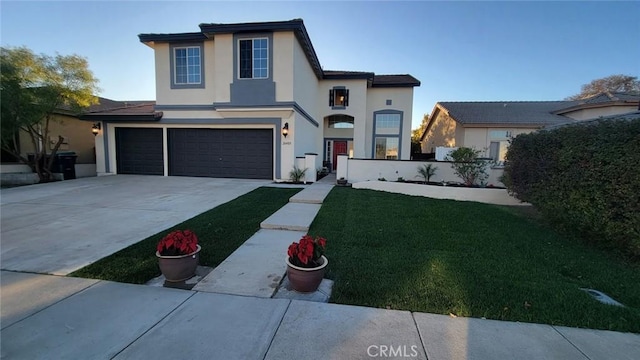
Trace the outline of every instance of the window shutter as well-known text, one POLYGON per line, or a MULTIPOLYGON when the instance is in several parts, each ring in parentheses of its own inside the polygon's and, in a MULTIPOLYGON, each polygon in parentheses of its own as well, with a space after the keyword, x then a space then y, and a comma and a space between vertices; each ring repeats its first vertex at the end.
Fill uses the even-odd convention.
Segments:
POLYGON ((329 106, 334 106, 334 91, 332 88, 329 93, 329 106))
POLYGON ((344 105, 345 107, 349 105, 349 90, 347 89, 345 90, 345 94, 344 105))

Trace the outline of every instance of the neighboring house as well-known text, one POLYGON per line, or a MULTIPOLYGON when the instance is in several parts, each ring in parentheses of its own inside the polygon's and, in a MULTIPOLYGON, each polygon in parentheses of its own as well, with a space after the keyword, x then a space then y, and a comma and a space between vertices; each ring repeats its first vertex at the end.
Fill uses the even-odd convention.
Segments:
MULTIPOLYGON (((77 176, 96 176, 95 165, 96 161, 95 148, 95 138, 92 132, 92 124, 79 119, 79 114, 72 111, 68 108, 60 108, 53 113, 49 125, 49 135, 44 144, 36 144, 36 146, 47 146, 47 154, 53 149, 58 140, 58 136, 62 136, 64 140, 58 149, 58 153, 72 151, 77 155, 76 162, 81 169, 77 169, 77 176)), ((18 138, 18 145, 21 155, 27 158, 29 154, 36 152, 30 136, 27 132, 20 131, 18 138)), ((109 108, 122 106, 126 103, 98 97, 98 103, 89 107, 86 111, 102 111, 109 108)), ((20 162, 10 154, 3 151, 2 156, 2 162, 4 166, 12 163, 16 164, 20 162)), ((26 165, 18 168, 27 168, 26 165)))
POLYGON ((357 158, 409 159, 413 88, 421 83, 410 75, 379 75, 369 72, 335 71, 323 70, 301 19, 291 21, 227 24, 200 24, 199 32, 166 34, 139 34, 139 40, 154 50, 156 81, 156 106, 88 113, 82 119, 99 122, 101 130, 96 139, 98 173, 139 174, 271 179, 287 179, 298 157, 311 153, 318 154, 314 164, 306 165, 312 172, 324 165, 335 168, 336 154, 345 153, 357 158))
POLYGON ((478 102, 438 102, 431 113, 425 130, 421 138, 422 153, 434 153, 437 147, 470 147, 485 151, 485 155, 497 161, 503 161, 510 139, 522 133, 528 133, 545 127, 597 118, 611 115, 626 114, 637 110, 640 99, 640 95, 624 93, 603 93, 587 99, 574 101, 478 102))

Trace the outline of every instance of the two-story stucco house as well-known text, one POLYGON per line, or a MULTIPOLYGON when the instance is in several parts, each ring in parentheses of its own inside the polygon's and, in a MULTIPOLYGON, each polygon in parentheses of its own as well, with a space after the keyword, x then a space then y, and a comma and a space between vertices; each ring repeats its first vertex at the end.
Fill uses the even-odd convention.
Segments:
POLYGON ((311 153, 317 154, 315 164, 306 167, 313 172, 324 165, 334 167, 337 153, 346 153, 355 158, 409 159, 413 95, 413 87, 421 85, 419 81, 410 75, 377 75, 371 72, 323 71, 302 19, 288 21, 228 24, 200 24, 199 32, 166 34, 139 34, 140 41, 154 50, 156 79, 156 102, 154 107, 121 109, 109 112, 87 114, 82 119, 100 122, 101 130, 96 139, 98 173, 141 174, 271 179, 287 179, 298 157, 311 153))

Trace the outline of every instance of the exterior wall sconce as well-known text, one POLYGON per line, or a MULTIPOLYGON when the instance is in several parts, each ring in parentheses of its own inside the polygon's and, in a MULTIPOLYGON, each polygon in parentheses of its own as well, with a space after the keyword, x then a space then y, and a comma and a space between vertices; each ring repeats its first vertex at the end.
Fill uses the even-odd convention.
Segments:
POLYGON ((101 124, 98 122, 99 123, 94 123, 91 130, 94 136, 96 136, 99 132, 101 128, 101 124))
POLYGON ((286 122, 283 127, 282 130, 282 135, 286 138, 288 136, 289 132, 289 126, 288 122, 286 122))

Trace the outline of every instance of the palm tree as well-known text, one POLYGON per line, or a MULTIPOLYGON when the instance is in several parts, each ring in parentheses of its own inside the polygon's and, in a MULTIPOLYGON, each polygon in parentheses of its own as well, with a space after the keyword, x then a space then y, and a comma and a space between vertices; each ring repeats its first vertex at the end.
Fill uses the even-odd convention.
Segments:
POLYGON ((419 167, 418 168, 418 177, 420 177, 424 178, 425 182, 425 183, 429 182, 431 177, 435 175, 435 173, 438 168, 432 164, 425 164, 419 167))

